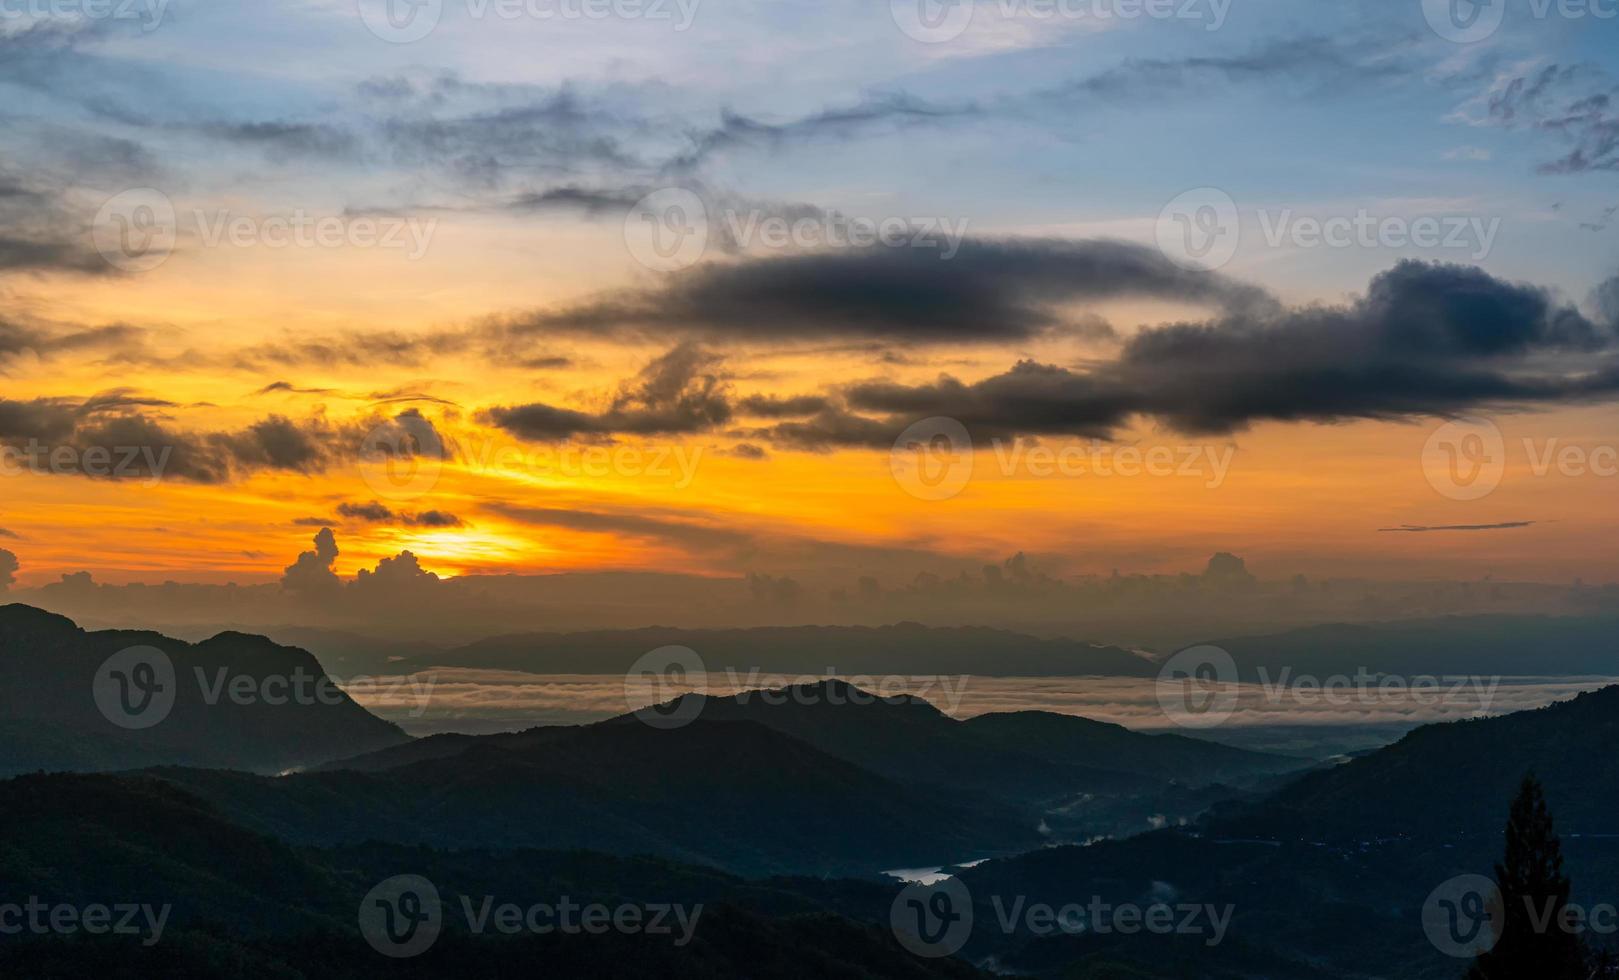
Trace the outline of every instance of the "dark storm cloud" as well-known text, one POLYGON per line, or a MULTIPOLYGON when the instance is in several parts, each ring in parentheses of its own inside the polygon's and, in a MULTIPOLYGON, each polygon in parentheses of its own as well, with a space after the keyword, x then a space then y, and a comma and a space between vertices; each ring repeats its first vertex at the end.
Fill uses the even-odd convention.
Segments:
MULTIPOLYGON (((1026 360, 1004 374, 968 384, 946 376, 923 386, 871 381, 845 389, 850 409, 887 416, 892 423, 932 415, 956 417, 980 440, 1018 434, 1106 435, 1136 415, 1151 417, 1187 433, 1229 433, 1259 421, 1331 421, 1447 416, 1482 407, 1502 408, 1608 398, 1619 392, 1619 372, 1610 356, 1616 339, 1613 325, 1594 323, 1538 288, 1499 281, 1478 269, 1404 261, 1373 280, 1365 297, 1343 307, 1310 306, 1260 318, 1228 318, 1145 329, 1129 339, 1116 362, 1083 372, 1026 360)), ((880 446, 881 435, 855 427, 851 434, 880 446)), ((846 429, 849 419, 832 419, 846 429)))
POLYGON ((601 412, 584 412, 538 403, 490 408, 480 413, 480 420, 523 438, 542 441, 581 437, 609 438, 617 434, 634 435, 677 434, 707 431, 728 421, 733 413, 724 379, 714 370, 719 358, 689 342, 670 350, 643 369, 637 378, 622 385, 601 412))
POLYGON ((1058 309, 1064 304, 1138 297, 1244 309, 1271 304, 1263 290, 1216 275, 1184 270, 1153 249, 1123 242, 1040 239, 966 239, 950 260, 931 249, 882 247, 850 248, 698 266, 656 288, 621 293, 561 310, 528 314, 505 321, 504 327, 514 335, 555 333, 646 334, 677 330, 704 337, 770 341, 834 336, 875 338, 897 342, 929 343, 1021 340, 1056 331, 1073 322, 1086 326, 1058 309))
MULTIPOLYGON (((544 404, 492 409, 483 419, 524 438, 610 437, 617 434, 693 433, 720 429, 736 417, 781 421, 728 433, 736 437, 818 450, 846 446, 888 447, 909 423, 933 415, 957 419, 980 442, 1023 435, 1067 435, 1108 438, 1137 418, 1148 418, 1190 434, 1229 434, 1261 421, 1397 420, 1610 399, 1619 393, 1619 324, 1612 319, 1614 283, 1599 288, 1595 321, 1541 288, 1497 279, 1475 267, 1404 261, 1373 279, 1364 296, 1346 304, 1286 308, 1255 300, 1210 319, 1145 328, 1125 339, 1116 358, 1081 369, 1024 360, 1002 374, 968 382, 946 375, 919 385, 880 379, 845 384, 823 395, 734 397, 711 356, 688 342, 670 352, 619 391, 606 411, 585 412, 544 404)), ((840 322, 823 299, 806 290, 797 316, 802 327, 840 322)), ((1213 279, 1203 295, 1245 296, 1245 286, 1213 279)), ((1000 308, 1026 308, 1034 302, 1006 292, 1000 308)), ((1037 298, 1056 288, 1038 275, 1032 279, 1037 298)), ((1175 291, 1182 280, 1172 275, 1158 282, 1175 291)))

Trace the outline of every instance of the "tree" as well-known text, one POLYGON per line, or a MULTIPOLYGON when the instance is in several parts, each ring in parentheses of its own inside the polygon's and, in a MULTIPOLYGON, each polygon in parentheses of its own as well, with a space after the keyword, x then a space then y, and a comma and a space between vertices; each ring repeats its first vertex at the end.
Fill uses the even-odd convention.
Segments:
POLYGON ((1583 941, 1564 918, 1572 885, 1563 871, 1561 847, 1540 783, 1532 774, 1526 775, 1511 806, 1506 828, 1503 860, 1495 866, 1495 878, 1502 902, 1497 928, 1499 939, 1494 948, 1478 956, 1468 974, 1468 980, 1584 980, 1588 975, 1583 941))

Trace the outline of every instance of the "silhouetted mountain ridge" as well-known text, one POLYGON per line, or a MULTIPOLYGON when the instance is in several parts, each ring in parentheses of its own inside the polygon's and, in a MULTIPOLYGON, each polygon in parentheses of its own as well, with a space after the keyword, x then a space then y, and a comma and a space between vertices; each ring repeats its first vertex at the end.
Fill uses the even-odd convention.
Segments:
POLYGON ((85 631, 63 617, 14 603, 0 607, 0 733, 8 737, 8 750, 0 760, 0 775, 44 769, 56 771, 118 769, 164 764, 219 766, 272 772, 315 764, 335 757, 399 744, 410 740, 397 726, 371 715, 330 682, 318 661, 306 651, 278 645, 262 637, 228 631, 194 644, 146 631, 85 631), (173 706, 155 725, 137 729, 120 726, 97 707, 96 675, 110 657, 132 647, 153 647, 165 654, 173 668, 173 706), (233 692, 231 684, 243 684, 246 693, 233 692))

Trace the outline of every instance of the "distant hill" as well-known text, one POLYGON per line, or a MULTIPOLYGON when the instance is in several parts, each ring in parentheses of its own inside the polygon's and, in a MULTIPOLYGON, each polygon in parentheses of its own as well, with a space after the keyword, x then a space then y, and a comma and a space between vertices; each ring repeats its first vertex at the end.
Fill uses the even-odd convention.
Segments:
MULTIPOLYGON (((301 843, 333 845, 375 840, 443 847, 577 847, 619 854, 654 854, 749 874, 874 874, 888 867, 946 863, 1041 845, 1035 817, 1008 804, 940 787, 892 780, 754 722, 701 721, 667 732, 642 725, 608 724, 536 729, 522 735, 466 739, 453 755, 430 751, 407 764, 368 772, 337 770, 268 779, 238 773, 184 769, 157 769, 153 774, 188 788, 243 825, 301 843)), ((430 739, 424 749, 455 743, 430 739)))
POLYGON ((544 673, 623 674, 646 652, 667 645, 686 646, 698 652, 709 672, 735 671, 738 682, 754 688, 764 684, 747 683, 749 672, 786 675, 790 679, 821 676, 833 667, 841 677, 899 675, 979 674, 1001 676, 1155 676, 1158 668, 1152 661, 1127 650, 1064 639, 1045 639, 1003 630, 979 627, 933 628, 911 623, 879 627, 813 626, 709 630, 661 628, 571 633, 533 633, 491 638, 448 651, 417 657, 412 663, 418 667, 477 667, 544 673))
POLYGON ((964 978, 985 976, 958 960, 923 961, 906 954, 882 925, 894 888, 875 882, 800 880, 748 881, 708 869, 653 859, 541 850, 451 852, 377 844, 338 849, 296 848, 236 825, 204 801, 162 780, 104 775, 26 776, 0 783, 0 811, 7 815, 7 841, 0 848, 0 893, 83 907, 91 903, 170 905, 161 942, 142 946, 141 937, 8 936, 0 946, 0 975, 11 977, 209 978, 409 976, 422 979, 533 976, 537 963, 556 976, 802 978, 964 978), (687 946, 676 948, 667 937, 644 935, 473 935, 458 910, 463 896, 478 904, 487 897, 521 906, 569 898, 578 903, 674 903, 704 906, 687 946), (442 934, 427 952, 408 961, 386 960, 368 946, 357 928, 361 900, 374 884, 401 873, 423 876, 436 885, 446 909, 442 934))
MULTIPOLYGON (((951 798, 959 807, 1015 809, 1025 829, 1044 824, 1047 833, 1084 837, 1142 831, 1156 821, 1189 819, 1238 792, 1220 784, 1246 785, 1309 766, 1309 761, 1236 749, 1179 735, 1149 735, 1085 719, 1030 711, 955 721, 924 700, 909 696, 879 698, 841 681, 828 680, 770 692, 749 692, 731 697, 685 696, 660 708, 695 710, 693 726, 723 725, 744 733, 757 726, 780 736, 771 745, 808 747, 918 793, 951 798)), ((466 760, 499 759, 498 751, 525 758, 575 739, 606 745, 600 730, 627 729, 637 734, 612 736, 636 744, 655 733, 632 714, 581 728, 540 728, 518 733, 484 736, 442 735, 323 766, 322 771, 390 772, 410 767, 459 767, 466 760)))
POLYGON ((991 957, 1005 971, 1077 976, 1104 962, 1129 977, 1184 977, 1189 963, 1223 977, 1455 978, 1463 965, 1438 953, 1422 931, 1423 903, 1438 885, 1460 874, 1489 874, 1500 853, 1507 809, 1525 771, 1543 779, 1577 901, 1588 907, 1611 901, 1619 874, 1619 836, 1614 817, 1619 799, 1619 689, 1618 685, 1543 708, 1484 719, 1425 725, 1392 745, 1336 766, 1308 772, 1265 798, 1220 806, 1198 826, 999 859, 958 872, 985 918, 997 896, 1057 906, 1096 897, 1108 904, 1153 901, 1229 905, 1233 910, 1227 942, 1202 956, 1162 937, 1079 934, 1043 937, 1026 930, 976 930, 964 956, 991 957))
POLYGON ((1494 835, 1524 773, 1532 769, 1543 782, 1548 802, 1564 832, 1619 835, 1619 725, 1619 686, 1612 686, 1535 710, 1420 727, 1392 745, 1337 766, 1310 773, 1263 802, 1225 812, 1215 824, 1222 833, 1289 837, 1295 839, 1362 839, 1375 836, 1452 837, 1463 834, 1494 835))
POLYGON ((15 603, 0 607, 0 741, 0 775, 38 770, 59 771, 110 770, 169 764, 223 767, 272 772, 315 764, 335 757, 399 744, 410 740, 397 726, 371 715, 330 683, 319 663, 308 652, 239 633, 223 633, 195 645, 150 632, 108 630, 87 633, 68 619, 15 603), (133 647, 155 647, 172 664, 172 705, 156 724, 136 729, 117 725, 97 704, 98 670, 107 691, 105 664, 113 655, 133 647))
MULTIPOLYGON (((1225 781, 1241 782, 1265 775, 1304 768, 1308 761, 1243 750, 1174 734, 1148 735, 1111 724, 1061 714, 1033 711, 987 714, 959 722, 924 700, 910 695, 882 699, 836 679, 767 692, 747 692, 731 697, 684 696, 701 704, 696 716, 706 720, 753 721, 801 739, 826 752, 897 779, 916 780, 1038 801, 1088 794, 1140 791, 1171 781, 1198 786, 1225 781)), ((639 724, 632 714, 615 721, 639 724)))
POLYGON ((1267 635, 1230 638, 1211 641, 1233 655, 1244 683, 1259 680, 1261 668, 1274 680, 1284 668, 1294 675, 1354 675, 1358 669, 1401 675, 1522 676, 1619 676, 1619 616, 1565 617, 1502 615, 1460 616, 1370 624, 1326 624, 1267 635))

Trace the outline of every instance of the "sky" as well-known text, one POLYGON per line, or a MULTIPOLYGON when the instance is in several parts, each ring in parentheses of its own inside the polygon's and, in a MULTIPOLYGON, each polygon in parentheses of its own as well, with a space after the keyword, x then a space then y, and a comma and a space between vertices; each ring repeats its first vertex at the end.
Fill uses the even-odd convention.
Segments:
POLYGON ((387 569, 403 550, 437 576, 635 569, 719 577, 821 568, 892 578, 1024 553, 1048 575, 1199 571, 1213 552, 1238 553, 1261 575, 1612 582, 1619 455, 1619 8, 1612 0, 1344 3, 1255 0, 815 0, 289 0, 275 5, 183 0, 0 0, 0 576, 33 587, 85 570, 102 582, 266 583, 387 569))

